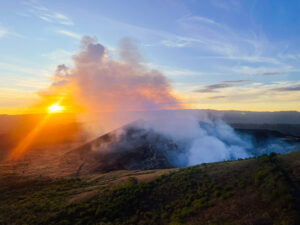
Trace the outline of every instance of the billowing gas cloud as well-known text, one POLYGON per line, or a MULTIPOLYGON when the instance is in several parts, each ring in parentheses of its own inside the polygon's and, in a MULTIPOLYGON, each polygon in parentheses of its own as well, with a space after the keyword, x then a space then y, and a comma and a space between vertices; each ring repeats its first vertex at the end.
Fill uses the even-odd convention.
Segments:
MULTIPOLYGON (((250 157, 256 155, 253 151, 253 145, 251 138, 239 135, 228 125, 222 121, 219 117, 211 118, 205 113, 192 113, 188 111, 167 111, 167 109, 180 109, 180 104, 172 94, 171 88, 165 76, 157 70, 150 70, 145 67, 134 43, 129 39, 125 39, 121 42, 119 52, 120 61, 110 58, 106 48, 98 43, 96 39, 87 36, 82 38, 80 51, 73 56, 74 65, 71 69, 64 65, 58 65, 53 83, 49 89, 43 93, 44 98, 50 95, 59 96, 71 100, 73 105, 78 105, 88 112, 102 112, 102 114, 95 114, 93 125, 102 126, 109 121, 119 121, 114 126, 110 125, 105 131, 111 130, 130 120, 146 119, 147 123, 136 123, 136 126, 144 131, 153 131, 164 136, 178 144, 179 150, 169 151, 166 154, 172 165, 178 167, 202 163, 250 157), (129 117, 123 116, 129 112, 134 112, 129 117), (135 113, 140 110, 143 113, 135 113), (160 112, 156 110, 165 110, 160 112)), ((127 145, 119 149, 130 149, 130 146, 139 146, 138 139, 136 143, 123 142, 127 145)), ((272 151, 267 145, 263 153, 272 151)), ((166 147, 159 146, 160 152, 166 147)), ((282 147, 278 146, 278 153, 282 147)), ((153 146, 157 143, 149 143, 153 146)))
POLYGON ((177 110, 173 111, 165 111, 146 113, 142 114, 146 120, 138 120, 128 124, 106 135, 96 139, 72 152, 74 153, 80 152, 85 157, 73 157, 81 159, 77 162, 77 167, 84 164, 89 165, 96 165, 94 168, 88 167, 85 168, 92 171, 107 171, 125 169, 141 170, 156 169, 191 166, 196 164, 253 157, 270 152, 284 153, 296 150, 297 146, 292 146, 281 140, 272 136, 268 137, 264 137, 253 135, 244 132, 236 133, 235 130, 222 121, 217 115, 211 115, 200 111, 177 110))
POLYGON ((170 152, 166 154, 171 162, 171 164, 177 167, 196 165, 195 164, 228 160, 234 160, 240 158, 245 158, 255 155, 252 154, 253 146, 249 137, 241 137, 228 125, 218 116, 209 116, 207 113, 199 111, 186 111, 177 111, 159 112, 158 115, 148 115, 148 122, 139 123, 140 127, 147 130, 152 130, 170 139, 179 146, 179 151, 177 150, 175 155, 170 152))
POLYGON ((54 82, 51 87, 51 91, 66 93, 71 96, 75 104, 82 106, 88 112, 116 112, 148 110, 169 109, 178 108, 179 104, 171 92, 170 86, 165 76, 157 70, 149 70, 143 66, 140 56, 134 43, 129 39, 125 39, 121 42, 119 51, 120 61, 115 60, 108 57, 108 51, 105 47, 98 43, 96 39, 86 36, 81 40, 81 49, 73 58, 74 65, 71 69, 64 65, 59 65, 54 78, 54 82))

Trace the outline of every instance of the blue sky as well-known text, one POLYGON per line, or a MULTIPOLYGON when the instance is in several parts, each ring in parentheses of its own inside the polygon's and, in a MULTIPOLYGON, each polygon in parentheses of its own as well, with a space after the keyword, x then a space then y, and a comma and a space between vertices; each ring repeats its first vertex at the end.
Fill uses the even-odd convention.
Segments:
POLYGON ((0 108, 8 112, 12 108, 25 107, 36 100, 35 92, 51 84, 51 76, 59 63, 71 64, 71 56, 79 49, 81 35, 97 37, 99 42, 108 48, 113 58, 120 40, 126 36, 135 40, 146 64, 151 68, 159 69, 169 78, 175 94, 187 108, 204 108, 277 111, 275 110, 300 110, 300 1, 294 0, 251 0, 247 1, 237 0, 207 0, 203 1, 189 0, 147 0, 110 1, 98 0, 74 1, 58 0, 38 1, 0 0, 0 108))

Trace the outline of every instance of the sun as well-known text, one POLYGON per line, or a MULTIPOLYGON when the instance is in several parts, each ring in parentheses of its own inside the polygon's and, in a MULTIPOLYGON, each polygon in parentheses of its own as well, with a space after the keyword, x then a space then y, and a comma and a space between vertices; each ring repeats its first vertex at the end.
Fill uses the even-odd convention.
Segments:
POLYGON ((51 113, 57 113, 61 112, 66 108, 63 106, 61 106, 57 104, 54 104, 48 107, 48 112, 51 113))

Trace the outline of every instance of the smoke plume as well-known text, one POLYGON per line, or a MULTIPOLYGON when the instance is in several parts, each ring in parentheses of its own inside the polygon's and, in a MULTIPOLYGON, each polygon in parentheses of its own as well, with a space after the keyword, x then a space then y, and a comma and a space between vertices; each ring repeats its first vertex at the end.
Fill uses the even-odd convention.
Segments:
POLYGON ((252 143, 248 137, 240 137, 230 126, 223 122, 221 118, 216 116, 211 117, 204 112, 198 111, 196 112, 183 110, 174 112, 170 111, 157 113, 160 115, 148 115, 148 119, 147 122, 139 123, 140 128, 153 131, 166 137, 177 145, 176 153, 172 155, 172 151, 167 152, 168 157, 172 165, 176 167, 190 166, 202 163, 230 160, 234 160, 240 158, 246 158, 252 156, 251 151, 253 147, 252 143))
MULTIPOLYGON (((148 122, 135 123, 134 127, 144 132, 136 138, 131 138, 129 143, 125 138, 117 146, 114 142, 113 152, 117 151, 127 151, 140 145, 139 140, 146 137, 147 130, 162 135, 177 145, 175 150, 170 149, 170 144, 166 149, 163 142, 154 143, 156 136, 151 135, 152 145, 159 144, 156 149, 166 156, 172 166, 181 167, 207 162, 211 162, 250 157, 256 155, 253 151, 255 147, 250 136, 238 134, 218 116, 211 117, 203 112, 194 112, 182 110, 172 111, 167 109, 177 109, 181 106, 172 93, 171 87, 165 76, 157 70, 150 70, 145 67, 134 43, 129 39, 125 39, 121 42, 119 50, 119 60, 110 58, 107 49, 93 38, 87 36, 82 38, 80 51, 73 56, 74 66, 70 68, 65 65, 59 65, 54 76, 54 81, 50 88, 41 94, 45 98, 52 96, 64 96, 67 102, 80 107, 86 112, 101 112, 93 123, 102 126, 109 121, 117 121, 118 125, 112 126, 107 130, 115 128, 126 121, 144 119, 148 122)), ((264 153, 270 151, 269 147, 265 146, 264 153)), ((281 149, 281 147, 277 145, 277 149, 281 149)))
POLYGON ((72 99, 74 104, 79 105, 87 112, 115 112, 138 111, 179 108, 179 104, 171 92, 171 88, 165 76, 157 70, 149 70, 142 65, 140 56, 136 50, 137 48, 130 39, 125 39, 121 42, 119 51, 121 60, 119 61, 110 58, 106 48, 97 42, 95 38, 84 36, 81 42, 81 49, 73 58, 74 65, 71 69, 64 65, 59 65, 56 72, 53 83, 48 92, 67 96, 72 99))

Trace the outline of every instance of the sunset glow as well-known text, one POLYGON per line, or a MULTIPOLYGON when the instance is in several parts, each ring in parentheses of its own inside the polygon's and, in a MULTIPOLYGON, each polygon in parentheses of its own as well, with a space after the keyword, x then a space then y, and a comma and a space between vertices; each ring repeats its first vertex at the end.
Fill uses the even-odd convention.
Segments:
MULTIPOLYGON (((202 109, 262 111, 300 111, 299 55, 300 50, 297 30, 299 26, 299 6, 297 2, 285 5, 273 0, 261 5, 258 1, 231 1, 224 3, 220 0, 202 1, 183 1, 180 5, 148 1, 139 1, 126 4, 128 9, 124 10, 122 0, 112 6, 109 2, 93 4, 75 3, 71 5, 66 1, 59 4, 55 1, 28 1, 27 5, 19 0, 2 4, 0 18, 0 59, 0 114, 55 113, 61 112, 102 111, 124 109, 140 110, 141 105, 148 110, 145 106, 155 108, 175 108, 170 102, 159 98, 155 93, 176 93, 176 98, 182 107, 202 109), (141 87, 140 70, 144 67, 146 71, 157 71, 167 79, 170 90, 161 92, 161 86, 154 90, 145 85, 141 87), (63 110, 59 107, 49 105, 56 104, 57 98, 66 92, 67 98, 60 104, 69 106, 63 110), (154 102, 139 102, 141 96, 154 102), (279 27, 284 27, 286 32, 279 32, 279 27), (81 23, 76 18, 87 18, 81 23), (139 23, 141 15, 146 17, 139 23), (170 13, 166 18, 166 8, 170 13), (89 12, 90 17, 86 17, 85 12, 89 12), (77 8, 84 9, 78 13, 77 8), (157 19, 153 20, 153 14, 157 19)), ((152 72, 149 80, 144 79, 146 84, 150 81, 157 81, 153 87, 164 82, 152 72)))
POLYGON ((64 106, 56 105, 58 104, 54 104, 48 107, 48 112, 51 113, 59 113, 63 111, 64 111, 65 107, 64 106))
POLYGON ((299 224, 300 135, 300 0, 172 0, 153 1, 141 0, 123 1, 90 0, 84 1, 52 0, 0 0, 0 224, 163 224, 299 224))
POLYGON ((16 160, 20 158, 32 144, 36 137, 45 125, 47 122, 50 116, 50 114, 47 114, 37 125, 37 126, 32 129, 28 134, 11 152, 8 156, 7 160, 16 160))

